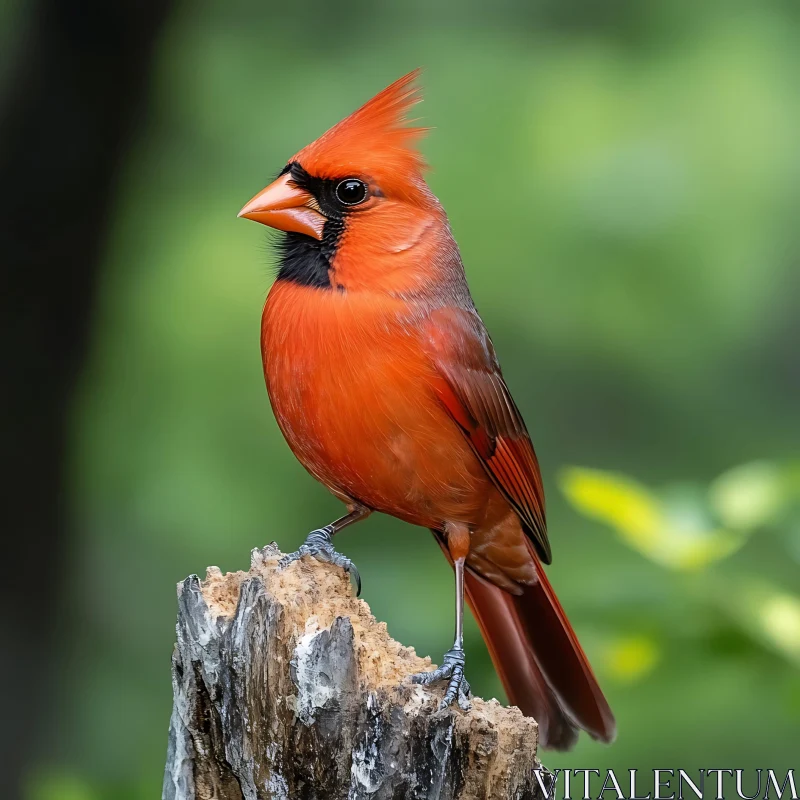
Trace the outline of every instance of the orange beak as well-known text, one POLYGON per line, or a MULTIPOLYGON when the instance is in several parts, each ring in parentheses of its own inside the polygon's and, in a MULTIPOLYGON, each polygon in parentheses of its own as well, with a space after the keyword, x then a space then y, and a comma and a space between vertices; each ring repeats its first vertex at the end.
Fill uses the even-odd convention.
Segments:
POLYGON ((291 176, 287 172, 252 198, 241 210, 237 216, 256 221, 279 230, 304 234, 322 240, 324 224, 328 220, 320 211, 315 198, 308 192, 296 186, 292 181, 291 176))

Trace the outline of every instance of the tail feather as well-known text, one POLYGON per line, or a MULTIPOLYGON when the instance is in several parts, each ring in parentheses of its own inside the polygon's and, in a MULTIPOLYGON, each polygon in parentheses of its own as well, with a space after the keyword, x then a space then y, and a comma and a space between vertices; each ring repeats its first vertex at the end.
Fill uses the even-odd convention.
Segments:
POLYGON ((594 675, 590 665, 530 543, 528 547, 536 564, 538 580, 535 584, 523 587, 523 594, 515 596, 490 583, 468 568, 465 577, 465 596, 486 641, 493 662, 511 702, 538 722, 541 746, 558 750, 567 750, 575 744, 580 729, 587 731, 593 738, 607 743, 614 740, 616 732, 615 719, 594 675))
POLYGON ((561 750, 569 750, 578 739, 578 729, 565 715, 534 658, 521 621, 521 616, 515 607, 526 596, 516 597, 468 572, 465 579, 465 592, 467 601, 477 621, 487 645, 493 662, 511 703, 519 707, 525 715, 533 717, 538 723, 541 746, 561 750))

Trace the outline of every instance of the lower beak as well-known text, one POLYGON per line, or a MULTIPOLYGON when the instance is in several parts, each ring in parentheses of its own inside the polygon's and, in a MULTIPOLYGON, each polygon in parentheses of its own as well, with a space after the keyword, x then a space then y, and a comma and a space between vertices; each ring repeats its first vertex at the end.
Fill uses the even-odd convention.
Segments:
POLYGON ((279 230, 304 234, 319 240, 322 239, 326 217, 321 213, 313 195, 293 184, 289 172, 279 178, 255 196, 243 207, 238 216, 256 221, 279 230))

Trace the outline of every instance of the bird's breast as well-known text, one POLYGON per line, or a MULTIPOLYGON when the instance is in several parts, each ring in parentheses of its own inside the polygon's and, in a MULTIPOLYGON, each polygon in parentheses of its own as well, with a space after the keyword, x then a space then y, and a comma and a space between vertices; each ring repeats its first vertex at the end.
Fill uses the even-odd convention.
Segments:
POLYGON ((279 281, 273 286, 265 306, 262 327, 262 346, 266 383, 276 419, 291 449, 304 466, 335 493, 418 524, 432 526, 455 515, 474 514, 470 506, 482 503, 487 478, 458 429, 439 404, 432 389, 437 377, 420 344, 418 334, 422 311, 390 297, 315 288, 279 281))

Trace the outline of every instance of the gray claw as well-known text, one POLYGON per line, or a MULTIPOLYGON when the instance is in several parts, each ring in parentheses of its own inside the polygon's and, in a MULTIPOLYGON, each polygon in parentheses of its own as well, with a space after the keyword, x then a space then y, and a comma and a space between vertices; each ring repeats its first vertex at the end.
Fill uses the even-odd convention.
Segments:
POLYGON ((307 555, 322 561, 331 563, 344 569, 354 581, 357 589, 356 596, 360 596, 361 590, 361 581, 359 572, 351 560, 334 549, 332 542, 332 530, 329 526, 311 532, 297 551, 286 555, 280 559, 278 566, 283 569, 293 562, 307 555))
POLYGON ((469 701, 470 687, 468 682, 464 677, 464 671, 465 657, 463 649, 455 647, 444 654, 443 664, 437 669, 429 672, 417 673, 411 676, 412 683, 426 685, 445 679, 449 679, 448 687, 442 700, 439 705, 439 711, 443 710, 457 701, 459 707, 466 711, 472 707, 469 701))

